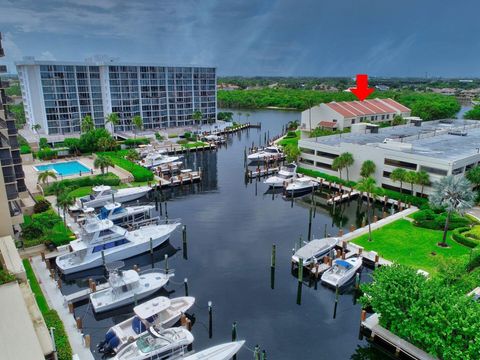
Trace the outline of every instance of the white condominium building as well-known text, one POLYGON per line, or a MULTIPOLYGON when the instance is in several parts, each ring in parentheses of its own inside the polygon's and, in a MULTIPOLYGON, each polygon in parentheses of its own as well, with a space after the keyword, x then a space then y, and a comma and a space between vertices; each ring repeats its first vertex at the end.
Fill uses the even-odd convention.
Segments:
POLYGON ((411 116, 411 110, 392 99, 376 99, 361 101, 350 101, 323 103, 306 110, 301 113, 301 130, 305 131, 309 131, 318 127, 340 130, 351 127, 354 124, 362 122, 376 123, 392 121, 396 114, 405 117, 411 116))
MULTIPOLYGON (((378 185, 384 188, 400 191, 400 183, 391 181, 390 175, 394 169, 401 168, 407 171, 426 171, 429 175, 432 183, 447 175, 461 175, 480 163, 480 122, 473 120, 459 120, 455 119, 423 122, 413 118, 410 124, 384 128, 380 128, 376 125, 363 123, 353 125, 351 133, 314 138, 305 138, 298 141, 301 152, 299 163, 301 167, 319 171, 331 175, 339 176, 338 172, 332 169, 333 160, 341 154, 347 152, 351 153, 354 158, 354 163, 349 169, 350 180, 357 181, 361 178, 360 171, 362 164, 365 160, 372 160, 376 165, 376 170, 373 175, 378 185)), ((411 193, 411 184, 403 183, 403 193, 411 193)), ((420 196, 422 186, 414 185, 413 192, 420 196)), ((431 193, 432 187, 427 185, 423 191, 427 194, 431 193)), ((346 173, 344 169, 343 179, 346 173)))
POLYGON ((104 127, 105 116, 111 113, 118 113, 121 122, 115 127, 115 131, 128 131, 132 129, 131 119, 136 115, 141 115, 145 129, 157 129, 169 127, 190 125, 194 124, 193 115, 196 111, 200 111, 202 115, 201 123, 215 121, 217 109, 216 84, 216 69, 212 67, 180 66, 167 66, 151 64, 123 64, 110 61, 65 62, 38 61, 28 59, 16 63, 21 87, 27 122, 30 127, 36 124, 41 125, 40 132, 47 134, 67 134, 80 132, 81 119, 88 115, 93 118, 96 127, 104 127))

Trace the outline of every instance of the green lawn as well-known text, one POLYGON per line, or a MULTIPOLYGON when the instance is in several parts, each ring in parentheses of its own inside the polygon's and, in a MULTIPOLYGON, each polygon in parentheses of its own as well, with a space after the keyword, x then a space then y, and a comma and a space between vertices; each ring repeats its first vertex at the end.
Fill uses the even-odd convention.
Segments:
POLYGON ((296 136, 291 138, 284 138, 277 143, 282 146, 286 146, 292 144, 296 146, 298 145, 298 141, 300 140, 301 132, 302 131, 299 130, 295 131, 296 136))
POLYGON ((185 144, 181 144, 182 148, 190 148, 202 147, 206 145, 208 145, 208 143, 200 141, 195 141, 197 142, 189 142, 185 144))
POLYGON ((401 219, 372 232, 372 241, 368 242, 368 233, 362 236, 353 240, 352 242, 363 247, 369 251, 374 250, 382 257, 388 260, 411 266, 418 269, 422 269, 435 274, 437 266, 442 259, 447 258, 464 258, 467 262, 470 253, 470 249, 457 243, 451 239, 451 232, 448 233, 447 242, 450 248, 442 248, 436 245, 442 238, 443 231, 433 230, 417 227, 407 220, 401 219), (433 251, 437 255, 432 255, 433 251))

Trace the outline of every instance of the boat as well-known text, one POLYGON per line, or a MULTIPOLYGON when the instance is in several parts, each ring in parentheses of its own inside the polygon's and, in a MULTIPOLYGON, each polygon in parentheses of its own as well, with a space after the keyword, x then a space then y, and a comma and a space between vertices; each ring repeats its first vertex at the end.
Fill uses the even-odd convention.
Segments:
POLYGON ((281 159, 285 156, 284 155, 282 151, 279 147, 275 146, 269 146, 260 150, 249 155, 247 156, 248 160, 253 161, 278 160, 281 159))
POLYGON ((126 259, 145 252, 162 244, 167 241, 172 233, 180 224, 179 220, 169 220, 164 223, 156 225, 147 225, 135 230, 127 230, 115 224, 109 219, 102 220, 94 216, 86 219, 85 224, 81 226, 81 231, 78 239, 70 242, 69 246, 70 252, 56 256, 56 264, 59 270, 64 274, 69 274, 94 268, 110 262, 126 259))
POLYGON ((308 266, 312 264, 316 261, 320 260, 325 256, 329 254, 331 250, 333 250, 338 243, 339 238, 333 237, 326 237, 328 238, 316 239, 312 240, 302 247, 296 251, 292 257, 292 261, 298 264, 301 258, 304 266, 308 266))
POLYGON ((362 265, 362 257, 352 257, 344 260, 342 259, 335 259, 333 262, 332 267, 322 274, 321 281, 325 284, 329 285, 333 287, 340 287, 347 283, 350 279, 354 277, 356 272, 359 270, 362 265))
POLYGON ((143 271, 139 273, 135 270, 119 270, 125 264, 117 261, 106 266, 109 270, 108 287, 104 289, 92 292, 89 296, 94 312, 99 313, 115 309, 116 308, 127 305, 147 297, 159 290, 167 284, 170 278, 174 276, 173 272, 165 274, 163 270, 154 268, 143 271))
POLYGON ((318 186, 318 182, 309 178, 305 177, 298 177, 286 186, 285 191, 287 196, 296 196, 303 195, 307 194, 311 192, 318 186))
POLYGON ((183 157, 181 156, 169 156, 159 152, 155 151, 151 152, 142 159, 139 163, 142 166, 147 168, 151 168, 167 164, 173 163, 178 161, 183 157))
POLYGON ((155 148, 152 144, 148 144, 146 145, 139 145, 137 149, 135 149, 140 156, 140 158, 144 158, 149 154, 153 152, 156 152, 161 154, 165 154, 167 151, 165 148, 161 149, 155 148))
POLYGON ((204 135, 203 139, 208 142, 212 142, 217 144, 219 143, 223 143, 226 141, 224 137, 214 134, 210 134, 205 136, 204 135))
POLYGON ((141 336, 150 327, 156 325, 164 328, 168 328, 174 325, 180 318, 182 314, 189 310, 195 301, 195 297, 181 297, 170 299, 166 297, 160 296, 134 307, 135 316, 129 318, 111 327, 107 332, 105 336, 105 340, 98 346, 99 351, 105 354, 111 354, 118 353, 125 345, 141 336))
POLYGON ((133 342, 127 345, 115 356, 114 360, 132 360, 161 359, 165 360, 170 359, 181 359, 187 351, 188 346, 192 344, 194 340, 193 336, 189 331, 182 327, 178 327, 166 329, 159 327, 152 326, 146 332, 133 342))
POLYGON ((245 342, 243 339, 242 341, 238 341, 220 344, 201 351, 181 358, 184 360, 226 360, 230 359, 241 349, 245 342))
POLYGON ((134 224, 141 221, 152 219, 155 206, 153 205, 143 205, 131 206, 125 207, 121 204, 117 202, 109 202, 102 207, 99 212, 98 218, 102 220, 107 219, 111 220, 115 225, 123 225, 134 224))
POLYGON ((296 170, 297 166, 294 162, 285 166, 282 166, 277 174, 266 179, 264 183, 273 188, 278 187, 284 187, 286 183, 291 183, 296 177, 296 170))
POLYGON ((144 196, 153 189, 148 186, 131 187, 119 189, 113 189, 109 186, 103 185, 92 187, 92 194, 77 199, 76 204, 68 208, 72 211, 77 211, 87 207, 97 208, 103 206, 109 202, 117 202, 121 203, 136 200, 144 196))

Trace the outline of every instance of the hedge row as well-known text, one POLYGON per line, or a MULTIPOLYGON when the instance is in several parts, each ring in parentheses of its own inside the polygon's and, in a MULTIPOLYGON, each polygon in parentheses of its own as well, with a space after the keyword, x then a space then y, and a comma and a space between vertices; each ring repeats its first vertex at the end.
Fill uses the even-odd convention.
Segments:
POLYGON ((103 175, 92 176, 76 178, 77 179, 67 179, 63 180, 53 183, 45 188, 44 191, 45 195, 50 195, 55 194, 55 190, 60 187, 66 187, 75 188, 88 186, 107 185, 112 186, 116 186, 120 184, 120 179, 115 174, 110 173, 103 175))
POLYGON ((462 234, 470 229, 470 227, 461 227, 456 229, 452 232, 452 236, 453 240, 454 240, 460 244, 461 244, 470 248, 474 248, 480 245, 480 240, 477 240, 466 236, 462 234))
POLYGON ((123 151, 119 151, 115 152, 101 152, 97 154, 99 155, 108 156, 116 166, 118 166, 132 174, 136 182, 144 182, 153 180, 153 173, 148 169, 142 166, 136 164, 124 158, 127 152, 123 151))
POLYGON ((150 143, 150 139, 146 138, 137 138, 135 139, 128 139, 123 142, 124 145, 130 147, 134 147, 140 145, 145 145, 150 143))
POLYGON ((58 360, 71 360, 73 355, 71 347, 63 324, 58 314, 55 310, 49 308, 45 298, 28 259, 24 259, 23 262, 30 285, 35 298, 46 324, 47 328, 55 327, 54 334, 58 360))
MULTIPOLYGON (((424 209, 426 210, 421 210, 413 214, 412 217, 415 221, 415 225, 419 227, 435 230, 443 230, 445 225, 447 215, 446 212, 435 212, 430 209, 424 209)), ((457 228, 469 226, 468 225, 472 222, 467 218, 454 213, 450 217, 448 230, 453 230, 457 228)))
MULTIPOLYGON (((382 189, 382 193, 376 195, 386 196, 391 199, 400 201, 404 203, 411 204, 417 207, 421 207, 428 204, 428 199, 406 194, 402 194, 398 192, 392 190, 386 189, 382 189)), ((334 176, 317 171, 303 168, 299 167, 296 172, 303 174, 314 177, 319 177, 323 178, 328 181, 335 182, 335 183, 350 187, 355 187, 356 182, 352 181, 347 181, 334 176)))

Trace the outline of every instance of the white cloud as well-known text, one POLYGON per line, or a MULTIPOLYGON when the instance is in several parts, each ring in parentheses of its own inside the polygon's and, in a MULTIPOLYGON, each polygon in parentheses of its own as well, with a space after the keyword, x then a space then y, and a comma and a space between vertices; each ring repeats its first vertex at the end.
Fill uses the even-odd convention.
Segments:
POLYGON ((55 56, 51 52, 47 50, 48 51, 43 51, 39 57, 38 56, 38 60, 49 61, 53 61, 57 60, 55 56))

